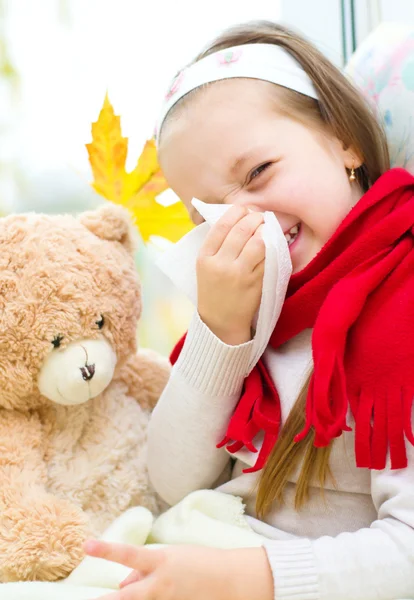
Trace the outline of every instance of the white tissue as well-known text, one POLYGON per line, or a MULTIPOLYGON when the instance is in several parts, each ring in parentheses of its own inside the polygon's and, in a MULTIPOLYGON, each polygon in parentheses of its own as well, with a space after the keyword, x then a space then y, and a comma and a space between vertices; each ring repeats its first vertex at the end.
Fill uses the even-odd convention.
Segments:
MULTIPOLYGON (((250 372, 256 364, 266 348, 281 311, 286 294, 288 284, 292 271, 292 266, 288 246, 282 230, 273 212, 265 212, 262 233, 266 250, 264 275, 261 302, 255 319, 256 329, 248 371, 250 372)), ((230 205, 208 204, 194 198, 192 204, 206 221, 191 231, 172 247, 159 257, 156 262, 158 266, 189 299, 197 307, 197 298, 196 260, 200 249, 209 230, 230 207, 230 205)))

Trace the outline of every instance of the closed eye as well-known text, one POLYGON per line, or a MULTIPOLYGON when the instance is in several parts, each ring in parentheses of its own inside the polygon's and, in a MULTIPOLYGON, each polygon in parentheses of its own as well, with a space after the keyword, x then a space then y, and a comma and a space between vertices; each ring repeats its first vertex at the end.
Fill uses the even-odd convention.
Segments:
POLYGON ((248 180, 248 182, 250 182, 259 175, 265 170, 273 163, 269 162, 266 162, 253 170, 250 174, 248 180))

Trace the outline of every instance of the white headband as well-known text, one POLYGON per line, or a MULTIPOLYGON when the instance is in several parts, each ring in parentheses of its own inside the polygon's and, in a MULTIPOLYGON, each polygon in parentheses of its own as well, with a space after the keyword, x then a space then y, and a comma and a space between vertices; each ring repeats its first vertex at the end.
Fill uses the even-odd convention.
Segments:
POLYGON ((278 45, 261 43, 236 46, 211 54, 180 71, 173 80, 166 95, 157 126, 156 132, 159 133, 166 117, 173 106, 182 98, 193 90, 205 84, 221 80, 233 78, 247 78, 263 80, 294 90, 312 98, 318 99, 317 93, 311 80, 298 62, 285 50, 278 45))

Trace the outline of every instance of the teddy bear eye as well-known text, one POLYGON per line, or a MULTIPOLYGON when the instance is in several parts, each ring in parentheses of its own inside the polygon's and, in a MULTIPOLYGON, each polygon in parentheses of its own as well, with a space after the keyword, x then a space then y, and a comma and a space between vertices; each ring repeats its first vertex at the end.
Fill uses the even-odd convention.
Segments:
POLYGON ((100 319, 101 320, 99 320, 95 322, 99 329, 102 329, 104 327, 105 321, 104 317, 102 314, 100 319))
POLYGON ((56 335, 58 336, 55 336, 52 342, 52 344, 54 347, 55 348, 59 348, 61 344, 61 342, 64 338, 64 337, 60 335, 56 335))

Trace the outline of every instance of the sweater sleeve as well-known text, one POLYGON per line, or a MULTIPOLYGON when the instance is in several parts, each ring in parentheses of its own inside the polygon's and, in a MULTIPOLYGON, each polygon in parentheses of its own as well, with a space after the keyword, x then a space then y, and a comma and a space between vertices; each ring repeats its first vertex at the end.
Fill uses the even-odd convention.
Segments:
POLYGON ((244 379, 246 375, 251 354, 252 342, 236 346, 229 346, 221 342, 195 314, 189 328, 186 340, 178 360, 172 370, 169 381, 153 412, 148 429, 148 466, 150 479, 155 489, 166 502, 172 506, 194 490, 212 487, 229 464, 230 458, 225 449, 217 449, 216 444, 223 438, 230 418, 239 399, 244 379))
POLYGON ((381 471, 371 471, 371 490, 373 501, 379 517, 367 528, 351 533, 343 533, 335 537, 322 537, 315 540, 307 539, 267 542, 265 546, 274 578, 275 600, 392 600, 414 598, 414 448, 407 442, 408 468, 399 470, 392 470, 388 467, 381 471))

